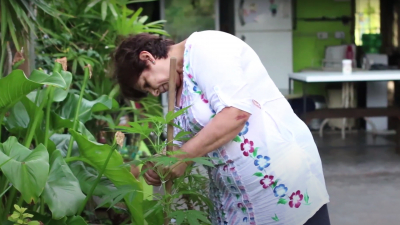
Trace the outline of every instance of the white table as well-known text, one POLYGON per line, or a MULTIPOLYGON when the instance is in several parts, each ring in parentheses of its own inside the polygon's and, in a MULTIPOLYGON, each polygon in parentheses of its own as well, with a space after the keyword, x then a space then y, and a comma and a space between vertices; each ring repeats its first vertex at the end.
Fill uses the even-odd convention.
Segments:
MULTIPOLYGON (((384 70, 382 71, 358 71, 354 72, 350 75, 343 75, 342 72, 315 71, 311 71, 295 73, 289 73, 289 80, 295 80, 304 82, 309 83, 334 82, 355 82, 378 81, 389 81, 400 80, 400 70, 384 70)), ((291 81, 289 84, 289 92, 291 89, 291 81)))
MULTIPOLYGON (((400 80, 400 70, 380 70, 378 71, 355 71, 350 75, 345 75, 341 72, 323 71, 311 71, 295 73, 289 73, 289 93, 292 93, 292 80, 303 82, 303 109, 306 114, 306 105, 307 87, 307 83, 323 83, 336 82, 343 83, 342 95, 343 103, 343 107, 347 108, 352 106, 349 104, 354 95, 353 96, 353 91, 352 82, 362 82, 385 81, 395 81, 400 80)), ((363 118, 373 127, 374 133, 376 133, 376 129, 374 124, 366 118, 363 118)), ((320 134, 322 137, 322 132, 324 125, 328 122, 328 118, 321 125, 320 130, 320 134)), ((342 128, 342 138, 345 139, 344 126, 342 128)), ((346 124, 346 118, 342 121, 346 124)))

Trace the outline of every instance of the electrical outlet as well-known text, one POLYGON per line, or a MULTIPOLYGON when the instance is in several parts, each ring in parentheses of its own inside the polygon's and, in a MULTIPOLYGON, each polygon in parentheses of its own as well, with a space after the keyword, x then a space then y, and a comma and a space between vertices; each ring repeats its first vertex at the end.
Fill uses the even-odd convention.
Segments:
POLYGON ((339 31, 335 32, 335 38, 340 39, 344 39, 345 37, 345 33, 342 31, 339 31))
POLYGON ((317 35, 318 39, 327 39, 328 37, 328 33, 326 32, 318 32, 317 35))

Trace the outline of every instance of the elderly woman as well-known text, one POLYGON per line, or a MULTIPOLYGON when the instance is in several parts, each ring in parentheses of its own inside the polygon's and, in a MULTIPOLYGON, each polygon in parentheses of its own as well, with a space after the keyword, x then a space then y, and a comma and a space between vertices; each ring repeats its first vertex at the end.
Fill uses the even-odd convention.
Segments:
MULTIPOLYGON (((177 44, 150 34, 141 34, 127 38, 120 44, 115 53, 115 74, 124 96, 129 99, 138 100, 149 93, 156 96, 168 91, 169 70, 171 57, 177 58, 177 72, 180 76, 177 80, 176 110, 190 106, 175 122, 187 131, 192 132, 192 138, 184 143, 177 143, 187 158, 206 156, 214 158, 215 168, 209 169, 210 181, 210 198, 214 203, 215 211, 211 216, 212 224, 280 224, 291 225, 312 224, 325 225, 330 224, 327 206, 329 199, 325 184, 321 162, 317 147, 308 128, 294 113, 287 101, 274 84, 254 50, 241 40, 229 34, 217 31, 203 31, 194 33, 185 40, 177 44)), ((147 183, 156 186, 161 184, 160 177, 152 170, 148 170, 144 175, 147 183)), ((181 167, 173 172, 177 176, 182 174, 185 166, 181 167)))

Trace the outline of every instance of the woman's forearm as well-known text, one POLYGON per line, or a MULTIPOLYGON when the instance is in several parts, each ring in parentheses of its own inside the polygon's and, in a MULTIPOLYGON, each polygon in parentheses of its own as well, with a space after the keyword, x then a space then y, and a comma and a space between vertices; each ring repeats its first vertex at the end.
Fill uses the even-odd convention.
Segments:
POLYGON ((193 158, 203 156, 212 151, 219 148, 233 139, 243 128, 250 115, 250 114, 246 112, 233 107, 225 108, 212 119, 196 136, 191 139, 180 148, 188 154, 181 155, 182 158, 193 158))

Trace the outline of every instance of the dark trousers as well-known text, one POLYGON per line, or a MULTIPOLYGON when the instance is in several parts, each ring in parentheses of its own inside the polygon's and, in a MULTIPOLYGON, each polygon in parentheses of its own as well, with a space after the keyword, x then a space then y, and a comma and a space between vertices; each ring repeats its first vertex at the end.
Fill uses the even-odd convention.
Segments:
POLYGON ((329 216, 327 205, 325 204, 303 225, 330 225, 330 221, 329 216))

